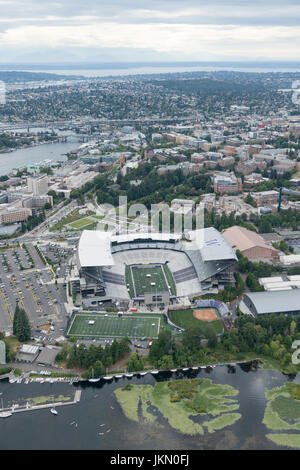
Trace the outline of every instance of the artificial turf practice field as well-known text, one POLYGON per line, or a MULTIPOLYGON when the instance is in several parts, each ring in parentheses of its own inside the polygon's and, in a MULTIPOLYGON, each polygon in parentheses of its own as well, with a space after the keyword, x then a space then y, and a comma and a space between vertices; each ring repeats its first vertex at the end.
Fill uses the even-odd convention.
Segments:
POLYGON ((130 297, 136 297, 144 295, 146 293, 156 293, 169 292, 168 286, 170 286, 171 295, 176 295, 176 286, 170 270, 166 265, 157 264, 155 265, 138 265, 126 266, 125 274, 127 287, 129 288, 130 297), (156 285, 150 285, 154 283, 156 285))
MULTIPOLYGON (((196 308, 198 309, 169 310, 169 317, 173 323, 180 327, 184 329, 191 327, 200 326, 204 336, 207 331, 211 328, 217 335, 223 332, 223 326, 219 318, 219 314, 216 309, 202 309, 196 308), (199 318, 201 310, 203 310, 203 313, 206 314, 208 310, 215 310, 215 316, 212 315, 211 318, 218 318, 212 321, 208 321, 200 320, 199 318), (194 314, 196 311, 198 314, 198 319, 194 314)), ((207 315, 202 315, 204 317, 207 315)))
POLYGON ((95 314, 75 313, 65 335, 83 338, 120 338, 124 337, 135 338, 157 338, 160 330, 161 318, 160 316, 146 316, 126 314, 119 318, 117 314, 95 314), (95 321, 93 325, 88 324, 89 321, 95 321))

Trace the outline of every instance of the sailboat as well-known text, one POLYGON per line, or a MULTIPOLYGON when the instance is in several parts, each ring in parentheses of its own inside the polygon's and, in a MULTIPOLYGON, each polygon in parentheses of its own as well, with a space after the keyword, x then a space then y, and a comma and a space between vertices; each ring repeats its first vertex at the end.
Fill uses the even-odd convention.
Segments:
MULTIPOLYGON (((6 418, 12 416, 12 413, 8 411, 3 411, 1 412, 0 413, 0 418, 6 418)), ((4 408, 3 403, 3 399, 1 399, 2 405, 2 411, 4 408)))
POLYGON ((99 381, 101 379, 99 378, 94 378, 94 370, 92 367, 92 378, 89 379, 89 382, 94 383, 99 381))

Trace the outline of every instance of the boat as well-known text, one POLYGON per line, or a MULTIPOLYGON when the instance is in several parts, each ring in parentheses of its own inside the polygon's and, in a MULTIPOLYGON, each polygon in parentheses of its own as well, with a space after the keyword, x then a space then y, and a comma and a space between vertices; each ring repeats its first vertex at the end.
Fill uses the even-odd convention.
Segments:
POLYGON ((123 374, 118 374, 114 376, 116 377, 114 378, 118 378, 118 379, 123 377, 123 374))
POLYGON ((187 367, 186 368, 182 368, 182 371, 186 371, 190 369, 187 367))
POLYGON ((198 370, 198 366, 194 366, 196 367, 192 367, 193 370, 198 370))
POLYGON ((155 375, 159 373, 159 371, 158 370, 157 370, 150 371, 152 372, 150 373, 155 375))
POLYGON ((94 375, 94 369, 92 369, 92 378, 89 379, 89 382, 94 383, 99 381, 100 380, 100 376, 99 378, 95 378, 94 375))
POLYGON ((50 409, 50 412, 55 415, 59 414, 58 413, 54 407, 50 409))
POLYGON ((8 412, 0 412, 0 418, 6 418, 12 416, 12 413, 7 411, 8 412))
POLYGON ((127 373, 125 374, 127 378, 128 376, 129 378, 133 377, 133 374, 131 373, 127 373))
POLYGON ((113 376, 104 376, 103 379, 105 380, 109 380, 113 379, 113 376))
POLYGON ((174 372, 178 371, 176 370, 178 369, 172 369, 169 371, 174 372))
POLYGON ((147 371, 143 372, 140 372, 140 374, 141 376, 145 376, 147 373, 147 371))

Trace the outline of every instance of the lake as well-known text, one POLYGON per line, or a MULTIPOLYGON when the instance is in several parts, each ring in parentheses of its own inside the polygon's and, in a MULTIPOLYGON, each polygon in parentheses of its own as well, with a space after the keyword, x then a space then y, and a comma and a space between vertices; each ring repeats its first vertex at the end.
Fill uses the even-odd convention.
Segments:
MULTIPOLYGON (((95 449, 118 450, 140 450, 155 449, 159 450, 226 449, 283 449, 266 438, 266 434, 270 432, 262 422, 266 405, 265 390, 280 386, 289 381, 288 377, 276 371, 251 370, 249 365, 237 366, 234 374, 225 366, 220 366, 210 371, 205 370, 170 373, 165 373, 154 376, 149 373, 143 377, 115 379, 110 382, 101 381, 97 383, 81 382, 72 385, 68 383, 47 383, 11 384, 6 381, 0 381, 0 391, 5 406, 11 401, 35 396, 73 393, 78 387, 82 390, 81 399, 79 404, 56 407, 59 415, 55 416, 47 409, 18 413, 9 418, 0 420, 0 449, 29 449, 44 450, 48 449, 89 450, 95 449), (214 383, 227 384, 239 390, 238 398, 242 417, 232 425, 210 434, 192 436, 184 435, 172 429, 163 416, 158 417, 160 426, 143 422, 137 423, 126 418, 113 392, 117 387, 123 387, 126 383, 155 385, 156 381, 196 377, 210 378, 214 383)), ((300 375, 293 381, 300 383, 300 375)))
MULTIPOLYGON (((54 162, 59 161, 64 161, 68 158, 64 154, 76 149, 80 145, 77 136, 69 131, 65 133, 68 134, 67 142, 60 142, 43 144, 31 147, 23 148, 6 153, 0 153, 0 175, 6 175, 11 172, 15 168, 21 168, 27 165, 43 162, 45 160, 50 160, 54 162)), ((53 130, 60 135, 64 135, 64 133, 55 129, 53 130)), ((38 131, 38 128, 31 127, 29 130, 38 131)), ((21 130, 17 131, 21 133, 21 130)), ((44 131, 48 129, 43 129, 44 131)))

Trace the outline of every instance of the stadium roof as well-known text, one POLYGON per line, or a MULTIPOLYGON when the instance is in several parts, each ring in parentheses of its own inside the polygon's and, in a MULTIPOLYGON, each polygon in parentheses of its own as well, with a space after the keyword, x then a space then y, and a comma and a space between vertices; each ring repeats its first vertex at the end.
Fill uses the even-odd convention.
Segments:
POLYGON ((300 289, 293 289, 291 290, 285 290, 262 292, 247 293, 244 297, 248 297, 256 310, 257 314, 274 313, 285 313, 292 312, 300 310, 300 289))
POLYGON ((237 260, 235 252, 227 241, 214 227, 187 232, 190 241, 183 241, 181 234, 155 232, 134 233, 115 235, 109 232, 93 231, 87 230, 82 232, 78 247, 78 256, 81 267, 111 266, 115 265, 111 249, 111 242, 123 243, 141 240, 161 241, 166 242, 172 240, 179 243, 178 247, 181 251, 183 247, 191 251, 200 251, 202 261, 216 261, 237 260))
POLYGON ((94 231, 87 230, 83 231, 79 241, 78 248, 78 256, 81 267, 111 266, 115 264, 112 256, 111 249, 111 234, 108 232, 94 231))
POLYGON ((215 228, 211 227, 189 232, 190 239, 196 243, 195 248, 200 250, 203 261, 209 261, 228 260, 230 259, 237 260, 236 254, 226 239, 215 228))

